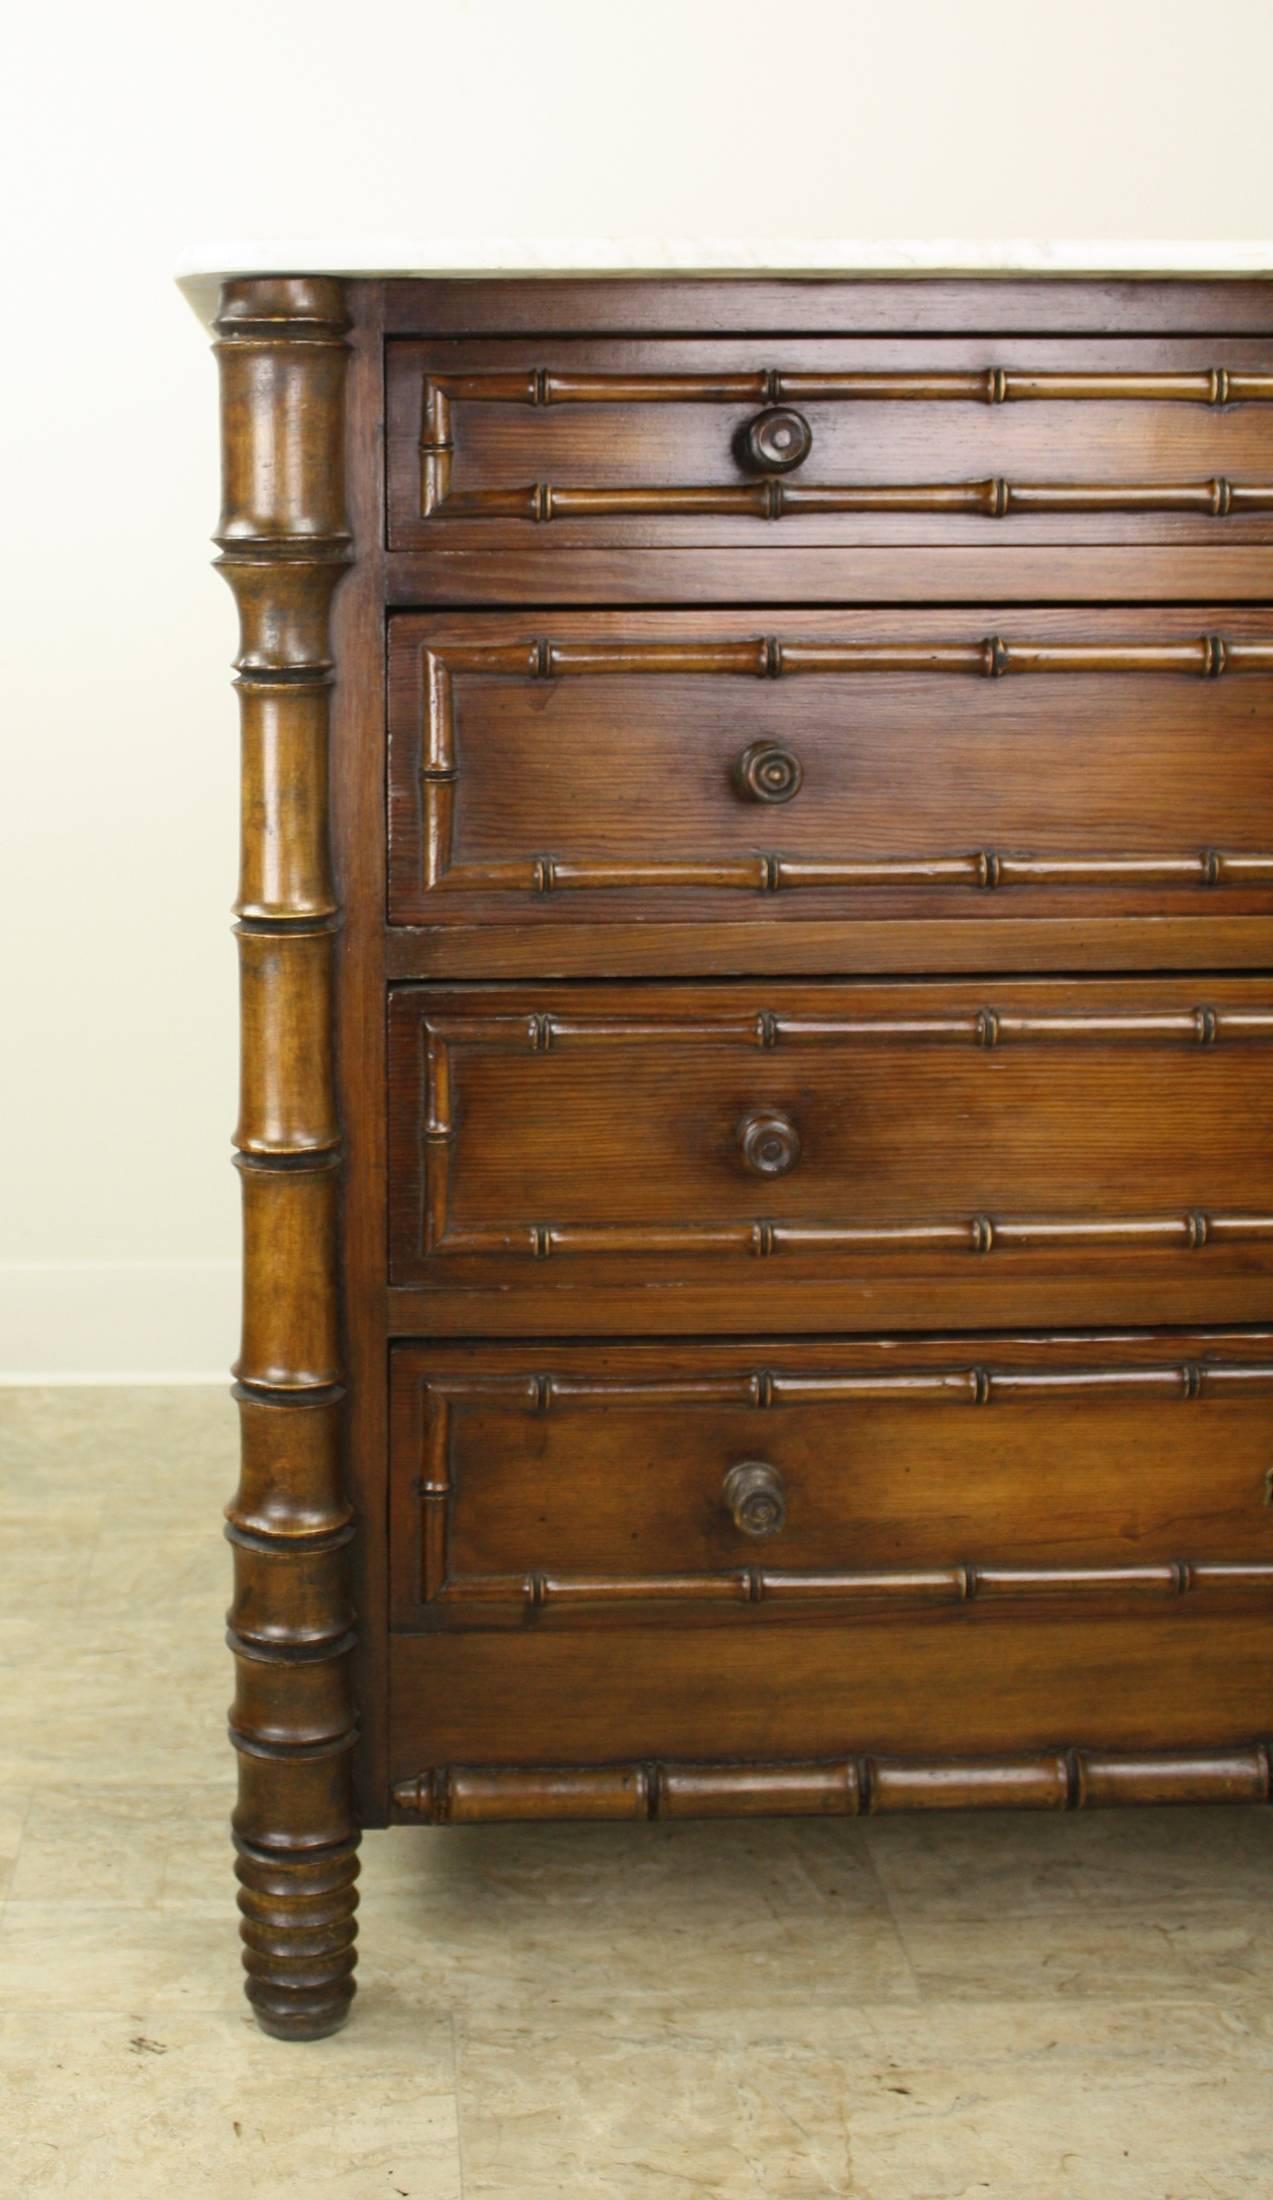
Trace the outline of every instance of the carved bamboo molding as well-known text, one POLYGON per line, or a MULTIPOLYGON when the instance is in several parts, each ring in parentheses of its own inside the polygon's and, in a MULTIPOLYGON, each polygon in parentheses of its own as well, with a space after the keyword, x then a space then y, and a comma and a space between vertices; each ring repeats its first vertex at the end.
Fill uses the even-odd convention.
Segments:
POLYGON ((1151 1564, 1102 1567, 1016 1566, 968 1562, 894 1569, 736 1567, 690 1572, 577 1574, 534 1569, 515 1573, 450 1576, 436 1582, 425 1573, 420 1603, 469 1616, 470 1624, 480 1624, 484 1615, 505 1611, 533 1621, 543 1615, 654 1603, 669 1606, 833 1605, 848 1616, 938 1606, 1065 1600, 1121 1609, 1126 1602, 1173 1602, 1197 1592, 1208 1593, 1209 1601, 1273 1597, 1273 1564, 1172 1560, 1151 1564))
POLYGON ((1234 640, 1214 634, 1174 643, 1043 643, 992 636, 969 642, 799 642, 763 636, 713 642, 562 643, 547 636, 514 642, 426 645, 420 653, 424 722, 421 750, 422 882, 427 891, 551 894, 617 890, 722 890, 767 894, 796 890, 955 886, 988 892, 1013 887, 1251 889, 1273 884, 1273 854, 1204 848, 1175 854, 1037 855, 986 848, 932 856, 796 858, 767 850, 707 859, 562 858, 546 852, 500 859, 454 862, 453 845, 460 770, 455 683, 466 674, 539 680, 626 675, 787 678, 902 673, 998 678, 1026 675, 1193 675, 1210 681, 1230 674, 1273 674, 1273 644, 1234 640))
POLYGON ((1138 1753, 1074 1747, 983 1758, 847 1756, 832 1760, 777 1762, 651 1762, 601 1766, 440 1766, 396 1783, 393 1798, 399 1812, 435 1823, 473 1823, 523 1819, 636 1820, 753 1815, 864 1816, 901 1810, 987 1808, 1066 1810, 1202 1802, 1267 1804, 1273 1791, 1273 1752, 1260 1740, 1223 1749, 1138 1753))
POLYGON ((552 520, 627 517, 735 516, 773 520, 802 515, 921 515, 935 517, 981 516, 995 521, 1016 513, 1041 515, 1194 514, 1216 518, 1273 511, 1273 483, 1238 483, 1223 477, 1179 483, 1025 483, 995 477, 952 483, 914 484, 815 484, 775 478, 737 484, 646 486, 564 486, 542 481, 510 488, 457 491, 449 489, 449 450, 425 453, 423 518, 552 520))
POLYGON ((1180 855, 1034 856, 985 848, 951 856, 876 859, 794 858, 773 852, 704 859, 563 858, 541 855, 451 865, 450 804, 435 801, 430 808, 425 838, 424 882, 431 889, 447 884, 454 890, 528 893, 539 897, 574 892, 645 889, 724 890, 758 893, 835 888, 964 887, 988 892, 1013 887, 1253 889, 1273 885, 1273 854, 1205 849, 1180 855))
POLYGON ((727 1374, 671 1378, 560 1376, 545 1372, 499 1374, 440 1372, 422 1378, 423 1456, 415 1488, 418 1506, 417 1601, 474 1626, 501 1612, 529 1619, 639 1602, 728 1606, 831 1603, 855 1612, 918 1606, 1073 1597, 1118 1603, 1128 1598, 1172 1601, 1200 1590, 1222 1597, 1273 1593, 1273 1564, 1171 1561, 1120 1566, 1008 1566, 974 1563, 876 1570, 737 1566, 698 1572, 585 1576, 537 1569, 494 1575, 455 1575, 450 1568, 450 1518, 458 1487, 451 1468, 455 1407, 493 1403, 537 1417, 622 1405, 630 1409, 741 1407, 764 1412, 833 1403, 979 1407, 1151 1396, 1185 1404, 1218 1398, 1273 1395, 1273 1365, 1250 1362, 1185 1362, 1178 1365, 998 1369, 977 1365, 926 1370, 786 1373, 759 1368, 727 1374))
POLYGON ((1213 517, 1273 510, 1273 483, 1235 482, 1223 477, 1179 483, 1023 483, 998 477, 955 483, 818 485, 777 478, 709 486, 562 486, 543 481, 513 487, 457 491, 452 487, 455 406, 461 402, 526 406, 639 404, 758 405, 848 401, 973 402, 991 405, 1040 400, 1197 403, 1216 408, 1273 399, 1273 376, 1216 368, 1174 373, 1044 373, 992 368, 973 372, 810 373, 770 369, 731 374, 561 374, 547 369, 425 376, 420 444, 422 517, 550 520, 620 516, 736 515, 773 520, 799 513, 971 515, 999 519, 1014 513, 1196 513, 1213 517))
POLYGON ((960 1011, 914 1015, 814 1016, 767 1011, 695 1011, 686 1016, 494 1011, 485 1015, 430 1014, 421 1020, 432 1087, 430 1114, 446 1112, 451 1049, 460 1045, 539 1055, 590 1044, 731 1042, 765 1051, 833 1042, 951 1043, 991 1049, 1011 1042, 1134 1042, 1201 1046, 1273 1039, 1273 1009, 1222 1009, 1201 1005, 1182 1010, 1025 1012, 982 1006, 960 1011))
POLYGON ((1226 673, 1273 673, 1273 644, 1209 634, 1170 643, 1039 642, 995 636, 969 641, 802 641, 765 636, 710 641, 636 640, 581 642, 539 637, 517 641, 425 644, 426 687, 457 673, 483 673, 533 679, 615 675, 735 675, 765 679, 869 673, 934 673, 998 678, 1013 674, 1186 674, 1215 679, 1226 673))
POLYGON ((450 1155, 456 1139, 456 1049, 469 1047, 538 1055, 576 1046, 731 1042, 764 1050, 841 1042, 953 1043, 990 1051, 1008 1043, 1148 1043, 1210 1048, 1220 1044, 1273 1038, 1273 1011, 1199 1008, 1180 1011, 1042 1014, 1016 1013, 989 1008, 918 1017, 803 1017, 762 1012, 626 1017, 580 1014, 494 1012, 485 1016, 428 1015, 419 1024, 423 1058, 423 1247, 428 1256, 509 1255, 540 1260, 564 1256, 660 1254, 679 1257, 740 1253, 764 1259, 777 1255, 949 1253, 983 1255, 1016 1251, 1201 1252, 1207 1247, 1273 1244, 1273 1214, 1190 1210, 1144 1215, 1010 1216, 982 1213, 890 1223, 796 1223, 761 1216, 720 1223, 570 1223, 539 1220, 457 1229, 449 1221, 450 1155))
MULTIPOLYGON (((1228 1396, 1273 1395, 1273 1363, 1204 1361, 1154 1365, 1113 1365, 1075 1368, 962 1366, 894 1371, 782 1371, 759 1367, 734 1373, 670 1377, 560 1375, 547 1372, 508 1373, 438 1371, 422 1379, 429 1405, 491 1401, 538 1416, 599 1405, 745 1407, 759 1410, 832 1403, 909 1403, 981 1407, 1062 1398, 1140 1397, 1148 1393, 1185 1404, 1228 1396)), ((445 1418, 439 1415, 428 1441, 434 1474, 442 1465, 449 1439, 445 1418)))
POLYGON ((241 621, 238 679, 242 737, 242 864, 236 909, 241 981, 241 1091, 235 1143, 243 1193, 244 1287, 242 1350, 235 1369, 242 1438, 241 1484, 226 1514, 236 1573, 228 1636, 238 1677, 230 1729, 240 1768, 234 1826, 247 1993, 263 2029, 289 2039, 322 2036, 343 2022, 353 1993, 357 1844, 349 1773, 356 1734, 348 1663, 354 1639, 346 1569, 352 1517, 341 1486, 342 1371, 338 1319, 337 1221, 341 1155, 332 1046, 334 931, 340 919, 328 843, 328 713, 332 675, 329 608, 352 553, 344 506, 343 417, 348 325, 341 286, 328 278, 256 279, 227 283, 217 324, 223 431, 223 507, 216 540, 241 621))
POLYGON ((1273 400, 1273 374, 1221 368, 1153 372, 1020 370, 991 367, 980 370, 803 371, 765 368, 725 374, 562 373, 541 368, 425 377, 422 439, 432 447, 450 441, 451 409, 456 401, 523 405, 678 403, 771 406, 813 402, 862 401, 973 402, 991 404, 1019 401, 1095 401, 1196 403, 1215 407, 1273 400))
POLYGON ((1083 1250, 1095 1253, 1196 1252, 1207 1246, 1251 1246, 1273 1244, 1273 1214, 1192 1211, 1174 1214, 1063 1217, 974 1215, 899 1223, 804 1224, 755 1217, 727 1224, 574 1224, 536 1221, 462 1230, 437 1226, 438 1204, 429 1201, 424 1249, 431 1255, 518 1255, 541 1261, 552 1257, 624 1254, 684 1257, 739 1253, 762 1259, 780 1255, 904 1255, 1083 1250))

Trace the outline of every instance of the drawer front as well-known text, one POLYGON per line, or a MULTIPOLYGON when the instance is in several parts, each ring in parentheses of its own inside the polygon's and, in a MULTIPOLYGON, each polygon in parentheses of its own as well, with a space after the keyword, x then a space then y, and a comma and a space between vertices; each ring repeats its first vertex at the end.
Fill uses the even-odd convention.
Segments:
POLYGON ((984 542, 988 530, 1021 542, 1268 540, 1273 518, 1273 348, 1265 341, 1202 338, 1153 341, 987 339, 737 340, 718 342, 531 340, 391 342, 388 359, 390 543, 393 547, 499 547, 540 531, 545 547, 587 544, 984 542))
POLYGON ((1209 1615, 1185 1598, 1170 1613, 1104 1618, 1018 1614, 987 1606, 846 1625, 710 1630, 645 1625, 594 1631, 584 1647, 576 1634, 544 1628, 519 1634, 392 1635, 390 1642, 390 1782, 409 1783, 431 1768, 464 1765, 564 1767, 673 1760, 831 1759, 858 1752, 957 1760, 977 1754, 1065 1748, 1147 1751, 1250 1742, 1267 1734, 1273 1652, 1267 1610, 1209 1615))
POLYGON ((749 917, 933 917, 967 927, 1023 916, 1269 914, 1273 897, 1273 614, 1211 607, 1166 611, 909 610, 904 612, 400 615, 391 620, 389 663, 389 918, 406 925, 621 923, 654 917, 721 925, 749 917))
MULTIPOLYGON (((1009 982, 974 991, 967 983, 396 988, 389 1007, 392 1279, 448 1290, 457 1304, 485 1286, 533 1332, 557 1284, 576 1289, 577 1334, 587 1333, 589 1293, 617 1286, 632 1295, 628 1327, 643 1326, 642 1286, 678 1301, 685 1326, 762 1331, 810 1318, 817 1327, 1005 1326, 1046 1321, 1259 1320, 1265 1308, 1273 1242, 1273 1144, 1267 1132, 1273 990, 1262 980, 1107 983, 1009 982)), ((470 1297, 469 1330, 482 1320, 470 1297)))
POLYGON ((1269 1502, 1273 1333, 1119 1336, 615 1347, 399 1346, 392 1357, 392 1624, 405 1628, 596 1624, 642 1607, 742 1627, 827 1611, 858 1618, 972 1601, 1051 1609, 1066 1598, 1090 1611, 1173 1608, 1183 1594, 1211 1607, 1273 1593, 1273 1515, 1269 1502))

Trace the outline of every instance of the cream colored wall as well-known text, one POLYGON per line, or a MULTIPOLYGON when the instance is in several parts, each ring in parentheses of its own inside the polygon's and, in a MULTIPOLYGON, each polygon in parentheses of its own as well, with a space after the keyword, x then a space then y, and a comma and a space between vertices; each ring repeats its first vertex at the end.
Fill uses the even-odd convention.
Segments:
POLYGON ((0 1364, 15 1374, 219 1371, 233 1354, 237 1204, 226 1144, 233 1115, 234 1007, 227 906, 233 888, 235 717, 226 677, 234 634, 228 594, 207 568, 216 499, 213 372, 203 336, 169 279, 182 244, 201 237, 720 234, 753 238, 847 236, 1243 238, 1273 233, 1267 90, 1273 71, 1273 12, 1264 0, 1230 0, 1213 41, 1195 0, 1074 0, 1061 12, 1001 1, 813 6, 557 0, 340 5, 338 0, 223 0, 215 7, 81 4, 19 13, 6 36, 0 119, 6 303, 0 469, 4 687, 4 1196, 0 1244, 0 1364))

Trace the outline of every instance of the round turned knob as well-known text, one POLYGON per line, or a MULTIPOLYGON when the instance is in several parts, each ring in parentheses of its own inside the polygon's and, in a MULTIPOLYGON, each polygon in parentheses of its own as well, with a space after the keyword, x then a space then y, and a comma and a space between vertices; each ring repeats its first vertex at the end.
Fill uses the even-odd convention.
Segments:
POLYGON ((762 412, 749 423, 744 432, 742 446, 745 461, 753 469, 770 474, 790 471, 802 464, 812 448, 812 432, 808 422, 800 412, 787 408, 774 408, 762 412))
POLYGON ((734 776, 737 790, 748 798, 773 804, 788 802, 799 792, 803 777, 802 764, 794 753, 776 742, 762 740, 752 744, 742 752, 736 762, 734 776))
POLYGON ((782 1480, 776 1468, 764 1461, 748 1460, 733 1465, 724 1476, 723 1496, 736 1528, 748 1536, 762 1538, 778 1534, 785 1524, 786 1502, 782 1480))
POLYGON ((749 1114, 739 1125, 738 1135, 743 1161, 750 1172, 761 1177, 771 1178, 786 1174, 798 1161, 801 1151, 801 1140, 796 1127, 788 1117, 776 1110, 764 1109, 749 1114))

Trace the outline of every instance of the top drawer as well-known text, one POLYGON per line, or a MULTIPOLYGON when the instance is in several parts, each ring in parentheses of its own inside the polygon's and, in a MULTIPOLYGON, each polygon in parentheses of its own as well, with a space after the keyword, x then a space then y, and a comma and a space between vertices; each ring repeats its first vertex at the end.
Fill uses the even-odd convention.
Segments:
POLYGON ((544 545, 829 544, 985 543, 988 528, 1021 543, 1273 541, 1273 340, 899 339, 570 340, 392 341, 388 355, 390 546, 506 547, 551 521, 544 545))

